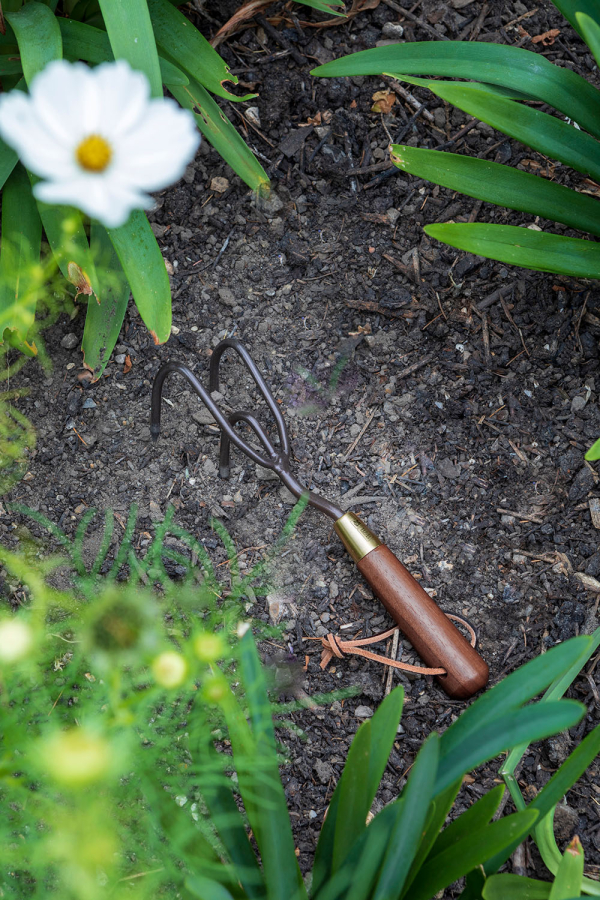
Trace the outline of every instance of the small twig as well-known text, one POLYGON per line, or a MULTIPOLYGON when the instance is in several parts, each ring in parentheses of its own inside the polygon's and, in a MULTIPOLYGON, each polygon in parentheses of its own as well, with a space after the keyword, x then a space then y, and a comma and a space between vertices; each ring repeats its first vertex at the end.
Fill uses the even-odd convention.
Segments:
MULTIPOLYGON (((498 513, 509 515, 523 520, 534 522, 536 524, 543 524, 544 520, 538 517, 526 514, 521 513, 511 510, 503 508, 495 508, 498 513)), ((523 551, 519 551, 520 553, 525 552, 523 551)))
POLYGON ((486 1, 482 7, 478 17, 471 32, 469 36, 469 41, 474 41, 478 36, 481 30, 486 17, 489 11, 489 5, 486 1))
POLYGON ((420 368, 426 365, 434 359, 436 354, 434 353, 429 353, 420 360, 402 370, 401 372, 396 375, 396 379, 402 379, 412 374, 420 368))
POLYGON ((580 336, 580 329, 583 318, 585 314, 587 304, 589 297, 589 291, 584 298, 584 303, 582 307, 580 315, 579 315, 575 329, 575 333, 580 352, 583 354, 583 347, 581 343, 580 336))
POLYGON ((511 286, 504 286, 497 289, 482 300, 476 304, 477 309, 481 311, 491 306, 511 290, 511 286))
MULTIPOLYGON (((396 630, 393 635, 392 640, 392 646, 390 656, 391 659, 395 661, 397 657, 399 641, 399 630, 396 630)), ((390 666, 388 669, 387 677, 384 692, 384 696, 388 696, 391 690, 393 679, 394 669, 390 666)))
POLYGON ((387 82, 395 93, 397 94, 408 103, 426 119, 431 123, 435 121, 432 113, 423 108, 423 103, 419 100, 409 91, 400 84, 400 82, 390 76, 383 75, 383 80, 387 82))
POLYGON ((365 433, 367 429, 371 423, 375 415, 375 410, 373 409, 367 415, 367 419, 365 424, 356 438, 352 443, 349 448, 345 455, 344 460, 347 460, 358 444, 365 433))
POLYGON ((297 64, 301 66, 306 65, 306 57, 295 47, 272 25, 268 21, 262 14, 257 14, 254 18, 267 34, 280 46, 291 54, 297 64))
POLYGON ((394 0, 382 0, 386 5, 410 21, 417 25, 437 39, 445 40, 449 40, 449 38, 439 32, 434 28, 420 18, 416 16, 410 11, 403 8, 394 0))
POLYGON ((515 328, 518 333, 520 337, 524 352, 529 356, 530 355, 524 341, 523 335, 520 328, 516 324, 509 310, 504 297, 500 297, 500 301, 505 314, 511 325, 515 328))
POLYGON ((490 339, 489 336, 489 324, 487 314, 482 315, 482 334, 484 354, 484 359, 487 366, 491 365, 490 339))

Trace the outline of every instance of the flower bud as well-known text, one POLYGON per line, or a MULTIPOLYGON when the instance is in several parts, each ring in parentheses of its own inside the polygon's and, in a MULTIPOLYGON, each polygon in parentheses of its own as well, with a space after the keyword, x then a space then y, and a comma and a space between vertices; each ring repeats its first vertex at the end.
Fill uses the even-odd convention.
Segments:
POLYGON ((57 782, 68 787, 82 787, 98 780, 106 774, 112 763, 111 747, 106 740, 95 733, 84 728, 72 728, 67 731, 57 733, 46 741, 42 749, 41 758, 42 765, 57 782))
POLYGON ((25 657, 29 652, 33 643, 33 634, 31 629, 26 623, 19 619, 7 619, 0 621, 0 663, 12 663, 17 662, 25 657))
POLYGON ((152 665, 152 671, 156 682, 161 686, 167 688, 175 688, 180 686, 184 681, 186 677, 188 668, 186 661, 182 655, 174 651, 167 651, 162 653, 153 660, 152 665))
POLYGON ((194 640, 194 650, 199 660, 206 663, 210 663, 215 662, 224 655, 225 649, 225 645, 222 636, 218 633, 211 633, 205 632, 198 635, 194 640))
POLYGON ((223 682, 221 678, 211 677, 204 682, 203 689, 203 695, 205 700, 210 703, 221 703, 226 695, 227 685, 223 682))

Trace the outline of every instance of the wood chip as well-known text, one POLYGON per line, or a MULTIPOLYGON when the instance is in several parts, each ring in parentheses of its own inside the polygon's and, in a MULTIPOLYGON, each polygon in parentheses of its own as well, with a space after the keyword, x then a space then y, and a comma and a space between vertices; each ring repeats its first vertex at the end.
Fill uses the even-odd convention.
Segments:
POLYGON ((593 577, 581 572, 577 572, 579 573, 575 573, 575 577, 583 584, 586 589, 596 593, 600 593, 600 581, 593 577))
POLYGON ((595 528, 600 530, 600 498, 589 498, 589 507, 591 515, 592 523, 595 528))

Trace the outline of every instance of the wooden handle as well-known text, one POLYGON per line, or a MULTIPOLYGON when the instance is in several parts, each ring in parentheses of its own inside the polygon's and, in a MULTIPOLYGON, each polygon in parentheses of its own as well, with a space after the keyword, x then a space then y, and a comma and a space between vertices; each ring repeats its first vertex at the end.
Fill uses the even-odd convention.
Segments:
POLYGON ((486 686, 490 670, 485 662, 390 550, 385 545, 381 544, 356 561, 358 568, 421 658, 431 667, 443 667, 447 674, 436 676, 442 688, 452 698, 467 699, 486 686))

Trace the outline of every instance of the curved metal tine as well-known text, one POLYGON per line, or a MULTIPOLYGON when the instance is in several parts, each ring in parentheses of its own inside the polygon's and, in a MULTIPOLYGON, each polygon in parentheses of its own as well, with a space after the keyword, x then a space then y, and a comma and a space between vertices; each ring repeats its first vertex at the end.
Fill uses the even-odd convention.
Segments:
MULTIPOLYGON (((254 432, 271 458, 277 457, 277 452, 271 443, 262 426, 253 414, 249 411, 239 410, 231 414, 228 418, 232 429, 240 421, 245 422, 254 432)), ((230 435, 222 429, 221 434, 219 468, 219 474, 221 478, 229 478, 230 472, 230 435)), ((269 461, 265 467, 268 468, 273 468, 273 462, 269 461)))
POLYGON ((256 364, 247 350, 241 342, 234 338, 227 338, 219 343, 211 355, 209 381, 210 391, 219 390, 219 367, 222 355, 228 349, 233 349, 239 355, 266 402, 275 420, 281 448, 281 453, 287 457, 290 452, 290 444, 285 421, 275 400, 268 386, 264 380, 256 364))
POLYGON ((185 378, 210 412, 221 430, 222 435, 227 435, 228 439, 232 442, 244 453, 255 462, 266 468, 271 468, 273 464, 271 460, 262 456, 250 445, 240 437, 208 392, 188 367, 183 364, 172 362, 168 362, 161 367, 155 377, 152 392, 151 415, 151 434, 156 439, 160 432, 161 406, 162 389, 167 376, 172 373, 178 373, 185 378))

